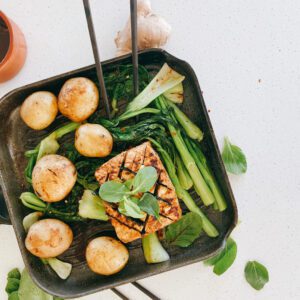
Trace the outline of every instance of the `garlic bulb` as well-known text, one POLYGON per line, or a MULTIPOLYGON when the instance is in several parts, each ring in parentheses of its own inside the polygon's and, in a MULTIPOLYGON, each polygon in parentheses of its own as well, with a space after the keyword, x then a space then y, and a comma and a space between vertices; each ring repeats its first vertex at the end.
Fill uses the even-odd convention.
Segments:
MULTIPOLYGON (((165 19, 158 15, 153 13, 151 7, 149 0, 137 0, 137 15, 138 37, 138 49, 141 50, 149 48, 158 48, 166 44, 171 32, 171 27, 165 20, 165 19)), ((123 55, 127 53, 131 52, 131 29, 130 18, 126 24, 123 30, 118 32, 115 41, 117 48, 117 56, 123 55)))

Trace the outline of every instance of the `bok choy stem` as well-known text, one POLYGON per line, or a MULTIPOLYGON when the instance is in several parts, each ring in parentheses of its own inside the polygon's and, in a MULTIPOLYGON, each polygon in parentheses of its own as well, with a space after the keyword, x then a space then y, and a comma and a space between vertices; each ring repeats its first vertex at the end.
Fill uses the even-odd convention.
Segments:
MULTIPOLYGON (((182 137, 180 130, 176 128, 172 124, 168 123, 168 127, 172 138, 175 145, 177 149, 180 154, 181 158, 193 181, 195 190, 201 198, 201 199, 206 206, 213 204, 215 200, 213 195, 202 176, 196 164, 194 159, 190 153, 182 137)), ((161 109, 166 109, 168 108, 164 98, 159 96, 156 102, 157 106, 161 109)))

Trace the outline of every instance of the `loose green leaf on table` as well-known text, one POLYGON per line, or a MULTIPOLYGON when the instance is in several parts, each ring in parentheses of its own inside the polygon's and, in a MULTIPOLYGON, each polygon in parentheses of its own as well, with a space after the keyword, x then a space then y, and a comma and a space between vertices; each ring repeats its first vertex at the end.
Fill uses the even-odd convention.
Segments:
POLYGON ((202 231, 202 219, 198 214, 193 212, 189 212, 176 222, 168 226, 166 230, 166 239, 169 244, 174 245, 181 247, 187 247, 193 243, 200 235, 202 231))
POLYGON ((265 266, 264 266, 256 261, 249 261, 246 265, 244 272, 246 280, 253 288, 260 291, 269 280, 269 276, 268 271, 265 266))
POLYGON ((224 140, 224 145, 222 153, 223 162, 224 162, 226 170, 230 173, 237 174, 241 174, 246 172, 247 170, 247 163, 246 158, 243 152, 238 146, 231 144, 227 136, 224 140))
POLYGON ((204 262, 206 265, 212 265, 214 266, 213 271, 215 274, 220 275, 224 273, 228 270, 235 260, 237 253, 237 245, 233 239, 232 238, 228 238, 225 247, 218 255, 213 257, 209 259, 204 262))
POLYGON ((151 215, 155 216, 156 219, 159 219, 159 205, 156 197, 153 195, 149 193, 145 193, 142 197, 138 203, 138 205, 141 209, 143 211, 151 215))
POLYGON ((141 192, 147 192, 153 187, 156 182, 158 178, 157 170, 153 167, 149 166, 141 169, 138 172, 134 178, 133 183, 133 191, 134 193, 141 192))
POLYGON ((120 202, 124 196, 130 192, 129 190, 123 183, 115 181, 108 181, 101 185, 99 192, 100 197, 104 200, 108 202, 115 203, 120 202))

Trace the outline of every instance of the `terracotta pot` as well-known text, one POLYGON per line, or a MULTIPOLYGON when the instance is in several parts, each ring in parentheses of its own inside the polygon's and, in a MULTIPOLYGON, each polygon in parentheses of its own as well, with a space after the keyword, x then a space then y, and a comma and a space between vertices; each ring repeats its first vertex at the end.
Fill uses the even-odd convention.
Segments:
POLYGON ((8 34, 4 32, 8 30, 9 41, 7 50, 5 54, 2 55, 2 59, 0 62, 0 82, 4 82, 12 78, 20 71, 24 64, 26 58, 27 50, 25 38, 22 32, 18 26, 11 20, 0 10, 0 25, 2 29, 2 34, 1 36, 4 41, 0 41, 1 43, 5 42, 3 37, 8 34))

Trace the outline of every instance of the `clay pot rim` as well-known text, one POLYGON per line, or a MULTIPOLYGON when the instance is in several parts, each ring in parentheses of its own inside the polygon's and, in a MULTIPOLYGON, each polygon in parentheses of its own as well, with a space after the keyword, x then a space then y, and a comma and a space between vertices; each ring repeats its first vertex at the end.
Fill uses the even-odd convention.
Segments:
POLYGON ((4 12, 0 10, 0 17, 4 22, 8 29, 9 35, 9 47, 4 57, 0 63, 0 69, 9 59, 12 53, 14 45, 14 35, 12 25, 9 19, 8 18, 4 13, 4 12))

